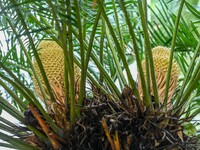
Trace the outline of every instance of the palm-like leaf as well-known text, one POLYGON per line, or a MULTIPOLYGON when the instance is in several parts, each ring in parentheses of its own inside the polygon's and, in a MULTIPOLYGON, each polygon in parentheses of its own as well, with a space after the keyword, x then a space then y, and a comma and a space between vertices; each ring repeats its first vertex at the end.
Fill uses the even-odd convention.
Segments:
MULTIPOLYGON (((44 80, 47 90, 52 102, 55 102, 55 98, 37 51, 37 45, 43 39, 52 39, 58 43, 62 48, 64 52, 65 62, 65 72, 66 102, 70 100, 70 116, 71 126, 75 123, 77 118, 81 117, 80 113, 86 94, 86 79, 90 80, 90 82, 104 94, 113 100, 120 101, 121 97, 121 93, 126 85, 130 86, 133 90, 135 96, 140 102, 141 98, 137 89, 137 83, 133 79, 129 66, 132 62, 136 61, 145 97, 143 100, 146 107, 152 108, 152 102, 149 91, 150 85, 150 77, 152 77, 154 88, 155 103, 159 104, 159 99, 157 92, 153 63, 150 48, 160 45, 172 48, 171 61, 174 56, 180 66, 181 74, 178 91, 174 94, 174 108, 173 114, 180 115, 187 111, 186 116, 190 116, 189 121, 198 114, 200 110, 197 106, 199 104, 200 86, 199 45, 200 31, 199 12, 199 8, 183 0, 182 4, 186 4, 186 7, 193 17, 193 21, 188 21, 184 13, 180 18, 170 10, 170 4, 181 4, 176 2, 159 0, 159 4, 154 8, 148 5, 148 9, 144 7, 146 3, 140 3, 143 1, 106 1, 99 0, 95 8, 93 3, 87 0, 79 1, 52 1, 48 0, 42 1, 27 1, 3 0, 0 5, 1 9, 0 23, 0 27, 6 36, 7 49, 5 53, 0 49, 0 84, 8 96, 7 98, 15 103, 8 103, 4 95, 0 97, 0 106, 23 124, 25 123, 22 114, 28 107, 28 103, 34 104, 41 113, 50 126, 53 132, 63 138, 63 130, 59 129, 50 116, 43 107, 37 95, 33 94, 33 85, 30 77, 34 75, 42 92, 44 99, 47 97, 41 82, 36 73, 32 61, 34 57, 37 62, 44 80), (75 95, 74 70, 74 61, 81 69, 81 86, 78 103, 76 108, 75 95), (146 76, 143 75, 141 63, 144 56, 148 65, 146 69, 150 68, 146 76), (149 16, 148 21, 144 17, 146 12, 141 9, 148 10, 149 16), (116 82, 119 82, 120 87, 116 86, 116 82), (127 75, 127 80, 124 76, 125 71, 127 75)), ((26 143, 18 141, 17 137, 21 137, 18 130, 10 130, 19 128, 6 120, 2 119, 0 121, 8 126, 1 126, 1 130, 6 130, 12 134, 16 135, 15 139, 8 137, 1 133, 0 138, 11 144, 4 146, 24 149, 29 147, 26 143)), ((47 140, 47 145, 52 142, 40 131, 32 126, 27 126, 28 129, 32 131, 43 140, 47 140)), ((28 133, 24 130, 24 134, 28 133)), ((169 72, 168 77, 171 77, 169 72)))

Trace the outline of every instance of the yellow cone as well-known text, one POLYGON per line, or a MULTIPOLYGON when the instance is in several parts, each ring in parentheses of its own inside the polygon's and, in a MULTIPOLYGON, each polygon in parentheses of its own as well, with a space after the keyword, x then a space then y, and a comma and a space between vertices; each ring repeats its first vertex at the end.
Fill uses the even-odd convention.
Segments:
MULTIPOLYGON (((162 103, 164 99, 164 95, 165 91, 166 81, 168 69, 169 59, 170 55, 170 51, 168 48, 160 46, 159 46, 152 49, 152 53, 153 57, 154 65, 155 72, 157 85, 158 89, 158 95, 161 102, 162 103)), ((177 86, 178 79, 179 73, 179 68, 175 60, 173 60, 171 74, 169 86, 168 98, 168 102, 169 104, 177 86)), ((141 98, 143 97, 141 82, 140 77, 139 80, 139 86, 138 86, 141 98)), ((146 77, 145 61, 144 59, 142 62, 142 66, 144 73, 144 74, 146 77)), ((150 80, 151 84, 150 85, 151 95, 154 95, 152 83, 150 80)))
MULTIPOLYGON (((68 122, 64 119, 66 116, 65 97, 65 90, 66 92, 64 81, 64 54, 63 50, 55 41, 47 40, 42 40, 38 47, 39 55, 45 71, 50 84, 56 100, 57 101, 53 103, 50 99, 50 96, 49 96, 42 76, 39 68, 36 61, 34 60, 33 64, 35 68, 37 74, 43 86, 47 96, 47 101, 46 105, 48 106, 48 112, 54 114, 54 118, 56 122, 59 126, 64 128, 68 122)), ((76 99, 79 92, 80 80, 80 70, 76 64, 74 64, 74 73, 75 77, 74 77, 76 85, 75 89, 76 91, 76 99)), ((44 101, 41 91, 35 78, 34 76, 33 80, 35 91, 37 95, 40 99, 44 101)))

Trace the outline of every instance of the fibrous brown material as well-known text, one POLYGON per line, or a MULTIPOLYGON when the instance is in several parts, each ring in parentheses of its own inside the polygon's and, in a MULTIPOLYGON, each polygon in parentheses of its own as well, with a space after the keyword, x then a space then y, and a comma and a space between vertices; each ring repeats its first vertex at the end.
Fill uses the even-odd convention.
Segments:
MULTIPOLYGON (((42 40, 38 47, 39 55, 39 56, 41 60, 44 70, 46 74, 52 90, 54 94, 56 101, 55 103, 51 100, 46 87, 41 73, 36 61, 34 60, 33 64, 37 74, 44 88, 47 98, 47 102, 45 102, 48 107, 48 111, 52 114, 56 114, 56 117, 54 117, 55 120, 60 127, 68 125, 67 121, 62 119, 67 117, 66 116, 66 109, 65 98, 66 100, 65 92, 66 92, 64 80, 64 54, 63 50, 55 41, 47 40, 42 40)), ((76 85, 75 89, 76 91, 76 99, 79 92, 80 82, 80 70, 76 64, 74 64, 74 73, 75 77, 74 77, 76 85)), ((40 99, 44 101, 40 88, 35 78, 36 77, 33 77, 33 81, 35 90, 37 95, 40 99)))
POLYGON ((117 149, 126 150, 152 150, 175 149, 186 149, 194 146, 186 142, 188 141, 186 136, 182 134, 181 122, 176 120, 180 119, 175 115, 172 116, 168 111, 164 112, 159 109, 153 110, 143 109, 143 107, 133 94, 132 89, 127 86, 123 91, 121 96, 120 102, 109 99, 106 95, 100 94, 97 95, 90 100, 86 104, 82 111, 82 116, 77 122, 74 129, 70 132, 68 137, 71 137, 66 139, 66 149, 70 149, 75 150, 79 149, 84 150, 119 150, 117 149))
MULTIPOLYGON (((156 78, 156 80, 158 91, 158 95, 161 103, 163 102, 165 94, 166 81, 168 69, 170 53, 170 51, 168 48, 160 46, 158 46, 154 48, 153 47, 152 51, 154 66, 156 78)), ((170 79, 168 97, 168 103, 172 102, 171 101, 171 99, 176 89, 178 80, 179 72, 179 68, 175 60, 173 60, 170 79)), ((138 89, 139 87, 140 96, 143 97, 141 82, 140 77, 139 79, 139 84, 138 89)), ((145 60, 142 61, 142 66, 144 73, 144 74, 146 78, 146 73, 145 60)), ((150 91, 152 96, 154 96, 154 95, 152 83, 150 80, 150 91)))

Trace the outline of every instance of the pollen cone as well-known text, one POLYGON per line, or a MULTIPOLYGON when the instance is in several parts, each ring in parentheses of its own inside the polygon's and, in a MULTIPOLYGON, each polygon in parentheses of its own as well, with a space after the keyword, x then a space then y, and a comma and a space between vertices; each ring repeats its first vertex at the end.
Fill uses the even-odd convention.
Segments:
MULTIPOLYGON (((163 103, 164 99, 166 83, 167 74, 168 70, 169 59, 170 55, 170 51, 168 48, 160 46, 159 46, 152 49, 152 53, 153 57, 154 65, 155 72, 157 85, 158 89, 158 94, 160 102, 163 103)), ((169 86, 168 99, 168 104, 172 103, 171 102, 171 99, 174 93, 177 86, 178 79, 179 73, 179 68, 175 60, 173 60, 171 74, 169 86)), ((139 80, 139 86, 138 86, 141 99, 143 96, 141 82, 140 77, 139 80)), ((144 74, 146 77, 145 61, 144 59, 142 62, 142 66, 144 73, 144 74)), ((152 96, 154 96, 154 95, 152 83, 150 80, 150 91, 152 96)))
MULTIPOLYGON (((52 102, 48 93, 42 76, 39 68, 36 61, 33 62, 36 72, 43 86, 47 96, 47 100, 46 104, 48 107, 48 112, 56 115, 55 120, 64 120, 61 118, 65 117, 66 113, 65 100, 65 92, 66 90, 64 84, 64 55, 63 50, 55 41, 47 40, 42 40, 38 47, 39 55, 39 56, 50 84, 56 100, 56 102, 52 102)), ((76 64, 74 64, 74 70, 76 87, 76 98, 78 94, 79 93, 80 79, 80 70, 76 64)), ((44 101, 41 91, 35 78, 36 77, 33 77, 33 81, 35 90, 38 97, 43 101, 44 101)), ((58 123, 60 122, 55 121, 58 123)))

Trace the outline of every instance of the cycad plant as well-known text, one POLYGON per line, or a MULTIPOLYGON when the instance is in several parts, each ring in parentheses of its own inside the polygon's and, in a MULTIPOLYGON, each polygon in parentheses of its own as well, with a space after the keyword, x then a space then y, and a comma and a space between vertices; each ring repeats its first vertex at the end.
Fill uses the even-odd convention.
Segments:
POLYGON ((123 149, 180 149, 199 148, 198 127, 199 121, 194 119, 200 112, 199 104, 200 88, 200 63, 199 59, 200 47, 200 16, 198 2, 186 0, 172 1, 158 0, 148 4, 146 0, 96 0, 92 1, 84 0, 42 0, 29 1, 19 0, 0 0, 0 28, 6 39, 6 44, 2 44, 0 52, 0 108, 8 113, 19 121, 16 125, 8 118, 0 117, 0 139, 7 142, 1 142, 0 146, 23 150, 28 149, 108 149, 116 150, 123 149), (133 74, 137 74, 138 79, 134 81, 133 74), (130 67, 134 62, 138 68, 130 67))

